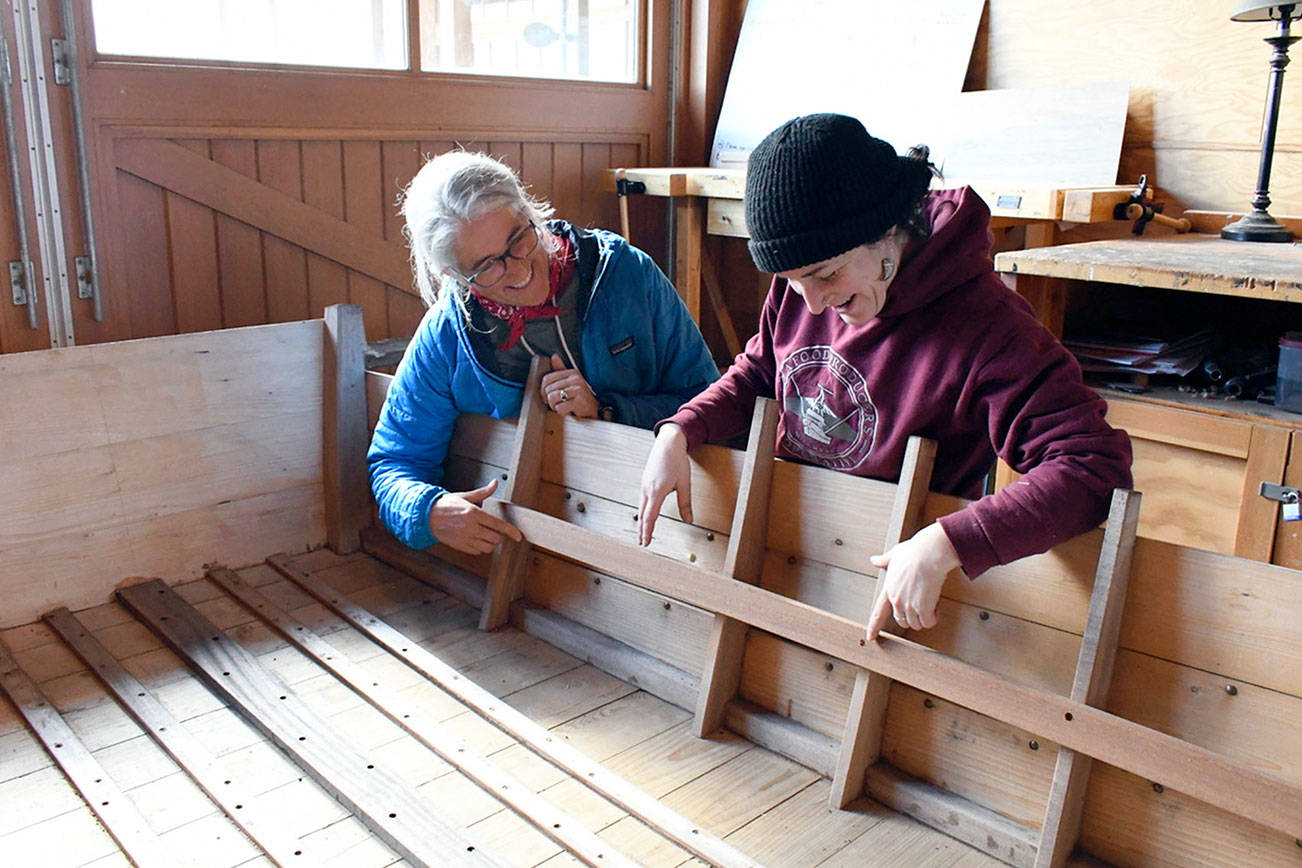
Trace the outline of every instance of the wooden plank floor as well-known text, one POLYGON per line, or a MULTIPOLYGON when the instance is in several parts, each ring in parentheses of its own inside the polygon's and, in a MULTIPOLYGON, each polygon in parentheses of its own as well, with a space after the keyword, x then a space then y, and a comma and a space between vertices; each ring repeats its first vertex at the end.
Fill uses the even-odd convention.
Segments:
MULTIPOLYGON (((845 811, 828 811, 828 781, 800 766, 732 735, 704 741, 693 736, 689 714, 515 629, 479 633, 477 611, 364 555, 341 557, 320 550, 294 557, 292 563, 380 616, 469 677, 595 759, 761 862, 775 866, 994 866, 1002 863, 864 798, 845 811)), ((76 613, 98 640, 258 798, 256 807, 300 843, 313 863, 364 868, 406 864, 213 694, 148 630, 117 603, 76 613)), ((136 724, 48 627, 39 623, 4 631, 0 637, 183 866, 261 866, 273 864, 136 724)), ((348 735, 357 749, 373 755, 508 862, 522 866, 578 863, 292 647, 213 583, 203 580, 177 587, 182 596, 283 679, 304 701, 348 735)), ((377 681, 402 695, 630 857, 651 867, 700 863, 521 746, 367 640, 265 564, 240 571, 241 576, 357 662, 377 681)), ((0 852, 6 865, 118 866, 130 864, 6 699, 0 701, 0 852)))

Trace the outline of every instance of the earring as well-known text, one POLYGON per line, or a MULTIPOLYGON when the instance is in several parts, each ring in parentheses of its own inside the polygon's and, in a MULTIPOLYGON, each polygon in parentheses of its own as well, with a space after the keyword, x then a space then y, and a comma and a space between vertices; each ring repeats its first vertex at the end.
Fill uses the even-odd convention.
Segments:
POLYGON ((889 280, 894 276, 896 268, 896 263, 892 258, 886 257, 881 260, 881 271, 880 280, 889 280))

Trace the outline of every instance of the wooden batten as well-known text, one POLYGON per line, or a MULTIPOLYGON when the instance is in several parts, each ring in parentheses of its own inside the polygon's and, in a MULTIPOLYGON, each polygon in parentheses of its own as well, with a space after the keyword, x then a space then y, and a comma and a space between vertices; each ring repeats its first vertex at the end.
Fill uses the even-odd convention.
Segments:
POLYGON ((359 550, 361 530, 369 523, 368 491, 365 455, 369 439, 366 424, 365 359, 365 334, 361 309, 353 305, 333 305, 325 310, 325 340, 323 384, 323 486, 326 516, 327 544, 337 553, 346 554, 359 550))
MULTIPOLYGON (((761 399, 756 402, 733 522, 722 570, 738 581, 754 584, 758 582, 761 574, 768 530, 768 517, 779 406, 772 399, 761 399)), ((722 723, 728 701, 736 694, 740 682, 748 625, 716 613, 712 623, 702 674, 701 690, 696 707, 696 729, 698 736, 704 736, 719 728, 722 723)))
MULTIPOLYGON (((520 418, 516 428, 507 481, 498 490, 499 496, 506 501, 528 507, 536 505, 539 495, 544 416, 547 410, 541 391, 542 378, 550 368, 550 359, 536 355, 533 360, 524 391, 520 418)), ((493 552, 480 619, 480 630, 496 629, 508 622, 511 603, 522 597, 524 577, 529 550, 528 543, 505 539, 493 552)))
MULTIPOLYGON (((884 676, 860 669, 856 675, 829 799, 832 809, 844 808, 863 791, 866 770, 879 759, 891 682, 884 676)), ((922 512, 929 489, 936 451, 936 442, 912 436, 908 443, 894 502, 887 524, 882 552, 910 538, 920 529, 922 512)), ((884 597, 884 584, 879 581, 873 595, 873 609, 884 597)))

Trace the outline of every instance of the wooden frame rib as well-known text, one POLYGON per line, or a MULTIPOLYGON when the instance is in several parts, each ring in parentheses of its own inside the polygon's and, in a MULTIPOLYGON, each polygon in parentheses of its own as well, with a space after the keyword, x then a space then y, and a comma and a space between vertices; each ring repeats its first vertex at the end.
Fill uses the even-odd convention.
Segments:
MULTIPOLYGON (((575 749, 464 676, 381 619, 291 565, 283 556, 272 556, 266 562, 365 635, 486 720, 520 742, 525 747, 634 816, 682 848, 717 868, 760 868, 755 861, 575 749)), ((540 515, 534 511, 515 506, 521 515, 540 515)))
POLYGON ((240 711, 247 721, 257 728, 398 854, 416 865, 442 865, 454 860, 461 864, 506 866, 474 838, 435 811, 421 795, 355 749, 335 727, 316 714, 274 674, 158 579, 118 590, 117 597, 176 652, 214 692, 240 711))
MULTIPOLYGON (((860 669, 857 673, 829 795, 829 804, 832 809, 844 808, 864 792, 866 771, 879 758, 891 680, 883 675, 860 669)), ((911 435, 908 442, 886 536, 883 542, 883 552, 911 537, 919 528, 931 478, 937 447, 936 442, 911 435)), ((884 581, 879 577, 870 614, 884 593, 884 581)))
MULTIPOLYGON (((1111 682, 1137 529, 1141 496, 1136 491, 1116 490, 1113 497, 1091 595, 1088 615, 1070 695, 1071 699, 1092 706, 1100 706, 1106 701, 1111 682)), ((1061 868, 1070 856, 1078 838, 1087 784, 1092 763, 1090 757, 1065 747, 1059 748, 1035 860, 1035 868, 1061 868)))
MULTIPOLYGON (((753 585, 760 581, 767 539, 767 523, 779 411, 777 403, 773 399, 759 398, 755 405, 747 450, 723 570, 737 580, 753 585)), ((740 684, 748 624, 717 614, 713 620, 702 672, 695 717, 696 735, 703 737, 722 727, 727 704, 736 694, 740 684)))
POLYGON ((380 685, 358 665, 229 569, 215 568, 208 571, 208 578, 219 585, 257 616, 276 628, 285 639, 328 671, 397 725, 549 838, 589 866, 621 866, 635 868, 637 863, 620 853, 567 814, 534 792, 531 788, 500 768, 474 748, 420 711, 398 693, 380 685))
POLYGON ((69 609, 61 608, 46 614, 45 621, 100 679, 129 714, 205 793, 276 865, 287 866, 327 859, 327 853, 316 853, 285 834, 279 827, 258 818, 260 813, 254 809, 261 797, 248 790, 227 770, 223 768, 213 753, 192 734, 102 645, 69 609))
POLYGON ((338 554, 349 554, 360 549, 360 533, 369 523, 369 491, 365 459, 368 442, 365 366, 365 335, 362 311, 359 306, 338 304, 324 309, 325 343, 323 381, 323 482, 327 545, 338 554))
MULTIPOLYGON (((540 486, 543 449, 543 427, 547 410, 541 392, 541 379, 551 366, 547 357, 536 356, 533 360, 524 391, 519 422, 516 426, 512 457, 508 479, 499 492, 503 500, 531 508, 536 505, 540 486)), ((524 579, 530 547, 528 543, 504 540, 494 551, 487 579, 479 626, 480 630, 494 630, 506 624, 509 619, 511 603, 522 596, 524 579)))
POLYGON ((138 868, 168 868, 179 863, 148 825, 134 804, 113 781, 32 679, 20 666, 6 645, 0 640, 0 685, 48 752, 115 842, 138 868))
POLYGON ((1063 746, 1289 835, 1302 839, 1302 787, 1204 748, 1072 699, 1028 686, 896 636, 885 634, 879 643, 866 642, 864 625, 754 586, 739 583, 724 574, 684 564, 533 510, 495 502, 490 504, 521 529, 534 546, 596 568, 624 580, 712 612, 719 613, 909 685, 979 713, 1029 731, 1063 746))

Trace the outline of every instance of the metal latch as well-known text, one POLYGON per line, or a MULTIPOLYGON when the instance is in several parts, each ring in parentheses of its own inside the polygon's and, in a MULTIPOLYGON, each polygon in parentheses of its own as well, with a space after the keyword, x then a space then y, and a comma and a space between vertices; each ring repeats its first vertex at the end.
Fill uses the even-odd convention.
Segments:
POLYGON ((1299 500, 1299 492, 1297 488, 1262 482, 1260 486, 1259 494, 1263 497, 1282 503, 1282 520, 1287 521, 1294 521, 1302 519, 1302 504, 1299 500))
POLYGON ((57 85, 66 86, 71 84, 72 76, 71 63, 72 59, 70 42, 66 39, 50 38, 54 80, 57 85))

